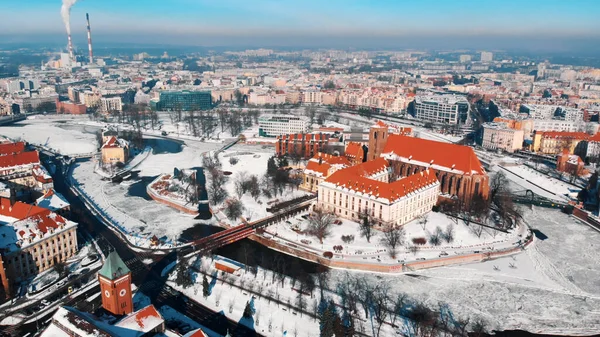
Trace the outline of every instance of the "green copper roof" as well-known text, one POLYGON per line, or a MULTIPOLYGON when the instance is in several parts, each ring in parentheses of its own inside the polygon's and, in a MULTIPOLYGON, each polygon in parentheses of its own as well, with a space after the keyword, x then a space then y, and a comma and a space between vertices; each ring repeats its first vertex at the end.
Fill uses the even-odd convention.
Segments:
POLYGON ((125 264, 119 256, 114 250, 107 257, 102 267, 98 273, 104 277, 113 280, 122 276, 130 272, 129 268, 125 264))

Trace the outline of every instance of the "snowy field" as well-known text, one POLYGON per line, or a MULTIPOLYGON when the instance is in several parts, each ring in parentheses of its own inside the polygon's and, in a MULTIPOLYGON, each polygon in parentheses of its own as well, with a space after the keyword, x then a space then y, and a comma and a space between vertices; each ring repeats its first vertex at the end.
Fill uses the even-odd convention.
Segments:
MULTIPOLYGON (((232 173, 226 182, 225 187, 230 197, 237 197, 235 190, 235 180, 240 174, 247 177, 255 174, 259 180, 266 174, 268 159, 275 154, 274 147, 270 146, 260 146, 236 145, 230 149, 220 153, 219 156, 223 171, 232 173), (231 157, 236 158, 240 161, 234 165, 230 163, 231 157)), ((240 199, 244 207, 243 216, 247 221, 257 220, 266 217, 271 214, 266 211, 268 201, 278 200, 280 202, 306 195, 307 193, 301 190, 294 188, 287 188, 282 195, 274 196, 270 199, 265 198, 262 194, 256 201, 249 193, 245 193, 240 199)), ((223 213, 219 213, 218 219, 236 226, 237 223, 229 221, 223 213)))
POLYGON ((470 253, 475 250, 492 249, 504 249, 513 247, 516 241, 526 237, 527 231, 526 226, 520 226, 508 234, 472 224, 468 226, 462 221, 456 221, 442 213, 431 212, 425 215, 426 223, 422 225, 419 220, 414 220, 403 226, 405 233, 405 242, 398 246, 396 259, 391 259, 383 242, 384 234, 375 229, 369 243, 360 232, 360 227, 358 223, 343 219, 341 225, 332 225, 330 235, 324 239, 323 245, 315 236, 305 233, 299 233, 293 229, 304 231, 308 229, 310 223, 299 215, 289 223, 281 223, 268 227, 267 232, 274 235, 276 240, 282 242, 291 242, 295 245, 307 248, 312 251, 334 251, 333 246, 340 245, 344 248, 339 254, 335 254, 335 258, 342 258, 346 260, 356 260, 363 262, 389 264, 401 261, 414 261, 420 258, 438 258, 442 252, 452 255, 470 253), (408 247, 412 245, 412 239, 421 238, 427 240, 438 226, 443 231, 447 230, 448 226, 453 226, 454 240, 450 243, 441 240, 440 246, 433 246, 428 242, 423 245, 419 245, 419 250, 415 253, 409 251, 408 247), (342 240, 342 236, 354 235, 353 243, 346 243, 342 240), (475 229, 481 229, 478 236, 475 229))
POLYGON ((94 133, 98 128, 90 128, 87 133, 68 128, 66 123, 71 123, 69 117, 59 118, 54 118, 42 116, 38 116, 34 119, 29 119, 10 126, 4 126, 0 127, 0 135, 8 137, 15 140, 23 140, 33 144, 45 146, 64 155, 69 155, 89 153, 97 151, 97 142, 94 133))
MULTIPOLYGON (((389 283, 395 292, 404 292, 412 298, 423 301, 431 307, 437 307, 440 300, 448 303, 453 313, 459 317, 482 317, 494 328, 503 330, 512 329, 523 329, 533 332, 575 335, 597 333, 600 329, 600 256, 597 248, 600 244, 600 233, 557 210, 535 208, 525 212, 525 220, 533 227, 544 233, 549 238, 543 241, 537 239, 526 251, 518 255, 476 264, 423 270, 396 276, 349 272, 350 274, 363 276, 376 283, 389 283)), ((332 271, 337 279, 348 277, 346 271, 332 271)))

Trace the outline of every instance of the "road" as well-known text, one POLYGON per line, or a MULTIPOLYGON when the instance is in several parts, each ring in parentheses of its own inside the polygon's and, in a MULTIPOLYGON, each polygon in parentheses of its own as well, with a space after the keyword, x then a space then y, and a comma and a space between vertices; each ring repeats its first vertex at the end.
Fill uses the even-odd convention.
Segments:
MULTIPOLYGON (((55 162, 58 168, 54 177, 54 186, 57 191, 65 196, 71 204, 72 220, 79 223, 79 230, 88 232, 92 238, 96 239, 101 250, 107 255, 112 249, 117 252, 132 272, 133 284, 140 285, 139 290, 148 296, 156 307, 168 305, 179 311, 184 313, 193 320, 214 331, 224 335, 229 331, 232 336, 258 336, 255 331, 228 319, 221 313, 215 313, 206 307, 179 293, 166 284, 165 279, 160 276, 163 268, 176 258, 174 253, 166 255, 155 255, 150 252, 139 252, 131 250, 127 244, 121 241, 119 237, 96 218, 71 191, 66 183, 66 179, 63 173, 61 163, 55 162), (151 258, 154 262, 150 267, 142 262, 151 258)), ((44 327, 54 311, 50 311, 47 315, 36 322, 22 325, 14 330, 2 331, 11 336, 23 336, 29 333, 34 333, 44 327)), ((91 311, 99 307, 101 300, 99 296, 90 301, 72 300, 65 300, 64 305, 74 306, 82 310, 91 311)), ((93 295, 98 293, 99 289, 97 286, 85 292, 85 299, 93 295)))

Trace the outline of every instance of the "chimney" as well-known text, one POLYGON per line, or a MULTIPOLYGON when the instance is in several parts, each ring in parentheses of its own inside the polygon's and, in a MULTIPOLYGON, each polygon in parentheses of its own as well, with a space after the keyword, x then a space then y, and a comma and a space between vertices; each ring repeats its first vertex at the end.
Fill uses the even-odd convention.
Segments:
POLYGON ((68 46, 69 56, 72 62, 73 61, 74 61, 73 45, 72 42, 71 34, 69 34, 68 37, 68 46))
POLYGON ((90 22, 88 13, 86 13, 87 27, 88 44, 89 54, 89 63, 92 64, 93 62, 93 52, 92 48, 91 29, 90 22))

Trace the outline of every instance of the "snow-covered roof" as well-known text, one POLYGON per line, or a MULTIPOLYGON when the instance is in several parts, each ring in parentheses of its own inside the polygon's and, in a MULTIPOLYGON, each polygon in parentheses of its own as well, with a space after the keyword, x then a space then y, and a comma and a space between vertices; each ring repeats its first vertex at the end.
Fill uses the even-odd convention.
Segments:
POLYGON ((110 136, 107 140, 102 146, 102 148, 124 148, 129 146, 129 143, 125 140, 114 136, 110 136))
POLYGON ((56 233, 68 229, 77 225, 76 223, 68 220, 48 209, 19 202, 11 203, 10 199, 0 198, 0 249, 5 249, 9 251, 16 251, 37 242, 46 237, 48 233, 56 233))
POLYGON ((152 304, 150 304, 142 309, 129 315, 119 322, 115 324, 115 327, 123 328, 126 331, 130 331, 132 332, 126 336, 137 337, 142 336, 160 326, 164 323, 164 319, 152 304))
POLYGON ((50 189, 41 197, 36 200, 36 204, 37 206, 49 209, 52 211, 56 211, 61 210, 70 206, 70 203, 60 194, 56 192, 52 189, 50 189))

